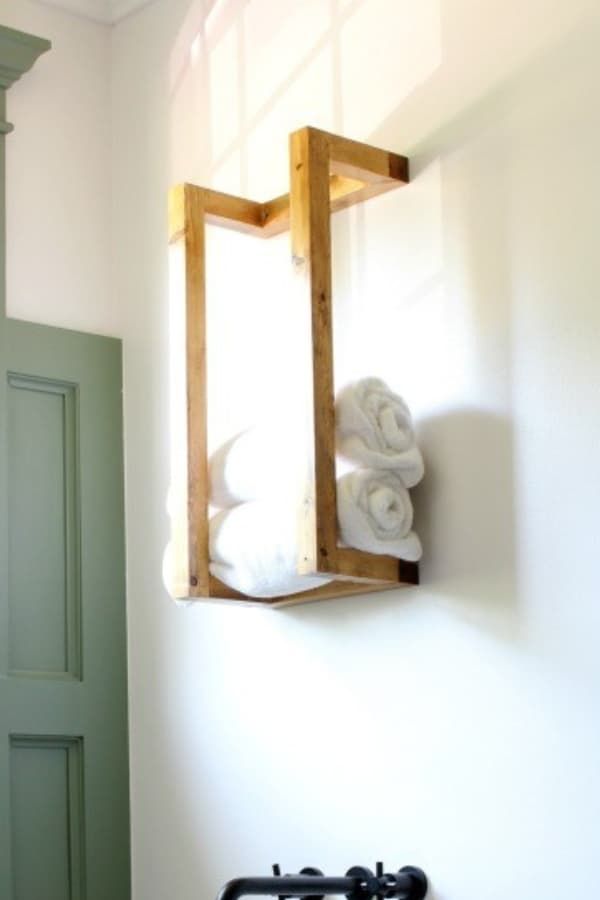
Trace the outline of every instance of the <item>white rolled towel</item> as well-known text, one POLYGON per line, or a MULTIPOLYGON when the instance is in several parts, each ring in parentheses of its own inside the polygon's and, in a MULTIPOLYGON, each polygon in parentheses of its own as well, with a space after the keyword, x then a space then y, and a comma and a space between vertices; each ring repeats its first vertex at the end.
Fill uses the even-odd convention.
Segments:
POLYGON ((304 444, 297 427, 287 422, 274 423, 257 425, 233 437, 214 452, 209 460, 210 501, 214 506, 225 509, 250 501, 266 498, 297 497, 305 475, 306 465, 306 454, 304 444))
POLYGON ((392 471, 357 469, 340 478, 337 485, 337 504, 341 539, 347 546, 377 554, 385 554, 409 561, 418 561, 422 554, 421 543, 416 533, 411 530, 413 521, 413 508, 409 493, 400 477, 392 471))
POLYGON ((327 583, 329 578, 298 575, 297 571, 298 553, 298 515, 295 506, 271 501, 253 501, 220 512, 210 520, 210 571, 219 580, 236 590, 249 596, 265 598, 283 596, 309 590, 327 583))
POLYGON ((336 436, 338 452, 344 457, 365 467, 377 469, 391 469, 398 472, 406 487, 414 487, 424 475, 424 465, 421 453, 416 444, 411 414, 409 408, 401 397, 391 391, 383 381, 377 378, 366 378, 346 386, 340 391, 336 403, 336 436))

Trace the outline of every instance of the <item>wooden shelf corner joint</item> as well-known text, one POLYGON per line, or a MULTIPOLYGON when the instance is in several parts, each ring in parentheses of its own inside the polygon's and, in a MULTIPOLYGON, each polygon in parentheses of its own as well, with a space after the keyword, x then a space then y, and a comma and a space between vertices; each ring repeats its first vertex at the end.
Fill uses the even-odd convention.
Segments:
POLYGON ((330 214, 409 182, 407 158, 307 126, 290 135, 290 194, 261 203, 189 184, 174 186, 169 195, 169 240, 173 255, 169 266, 180 295, 170 301, 181 304, 180 319, 185 332, 185 432, 182 438, 188 450, 172 515, 173 597, 280 606, 417 584, 419 579, 418 564, 338 546, 337 537, 330 214), (303 280, 311 314, 312 352, 312 394, 314 433, 314 478, 305 505, 307 512, 301 537, 298 571, 307 575, 325 574, 334 580, 320 588, 287 597, 264 600, 243 596, 219 582, 209 572, 207 437, 205 223, 209 223, 265 238, 291 230, 292 261, 303 280))

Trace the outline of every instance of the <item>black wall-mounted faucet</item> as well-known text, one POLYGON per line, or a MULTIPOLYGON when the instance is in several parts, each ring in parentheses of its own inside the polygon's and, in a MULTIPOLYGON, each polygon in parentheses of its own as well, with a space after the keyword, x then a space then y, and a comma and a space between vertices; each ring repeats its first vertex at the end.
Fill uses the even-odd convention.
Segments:
POLYGON ((349 900, 386 900, 391 897, 400 900, 423 900, 427 894, 428 882, 424 872, 417 867, 406 866, 395 873, 384 873, 382 863, 377 863, 375 873, 365 867, 353 866, 344 877, 327 877, 319 870, 311 867, 302 869, 299 874, 281 876, 279 865, 273 866, 273 876, 244 877, 232 880, 223 886, 216 900, 238 900, 242 897, 252 895, 278 896, 282 900, 293 898, 309 898, 313 900, 323 900, 328 895, 343 894, 349 900))

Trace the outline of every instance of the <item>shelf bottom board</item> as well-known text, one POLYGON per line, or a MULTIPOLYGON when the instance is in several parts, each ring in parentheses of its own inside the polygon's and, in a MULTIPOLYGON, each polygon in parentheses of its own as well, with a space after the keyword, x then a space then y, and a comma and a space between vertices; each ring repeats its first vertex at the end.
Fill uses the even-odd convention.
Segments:
POLYGON ((250 597, 233 590, 211 575, 210 582, 210 596, 207 600, 226 603, 236 602, 241 605, 279 608, 341 597, 363 594, 377 593, 407 587, 415 587, 412 583, 402 582, 382 584, 366 583, 358 583, 347 581, 333 581, 312 590, 276 598, 263 598, 250 597))

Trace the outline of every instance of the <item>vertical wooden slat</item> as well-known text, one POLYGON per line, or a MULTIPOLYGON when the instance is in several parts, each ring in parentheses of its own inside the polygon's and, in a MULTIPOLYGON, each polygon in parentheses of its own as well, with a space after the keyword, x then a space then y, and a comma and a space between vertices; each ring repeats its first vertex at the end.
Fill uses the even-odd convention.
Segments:
POLYGON ((173 495, 172 572, 170 589, 176 598, 207 597, 209 591, 207 433, 205 266, 204 190, 186 183, 171 190, 169 211, 170 239, 175 255, 171 262, 179 271, 172 280, 171 304, 184 309, 175 309, 171 327, 177 329, 177 338, 182 338, 184 346, 170 349, 177 365, 177 353, 185 360, 185 409, 180 409, 180 417, 185 417, 185 422, 175 423, 176 439, 183 447, 185 458, 179 458, 180 447, 174 446, 177 453, 173 470, 173 495), (183 315, 181 334, 176 323, 183 315), (185 468, 184 474, 176 470, 181 463, 185 468))
POLYGON ((306 518, 301 541, 299 568, 301 572, 335 572, 337 539, 336 514, 335 443, 332 312, 331 247, 329 195, 329 141, 325 133, 306 128, 292 134, 290 140, 291 189, 290 198, 292 254, 296 271, 305 279, 311 310, 312 358, 312 393, 314 436, 313 484, 309 486, 306 501, 306 518))
POLYGON ((203 191, 195 186, 185 184, 185 205, 186 285, 187 299, 186 334, 187 384, 188 464, 189 560, 189 571, 190 597, 208 596, 209 586, 208 513, 207 423, 206 318, 205 259, 205 237, 203 191))

